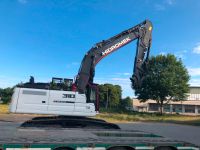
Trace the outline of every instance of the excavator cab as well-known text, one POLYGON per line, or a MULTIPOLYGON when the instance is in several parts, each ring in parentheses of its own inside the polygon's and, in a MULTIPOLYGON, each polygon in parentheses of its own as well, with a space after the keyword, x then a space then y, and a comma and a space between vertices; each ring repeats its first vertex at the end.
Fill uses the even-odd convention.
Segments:
POLYGON ((64 78, 65 79, 61 78, 54 77, 53 76, 52 81, 50 84, 50 89, 53 90, 60 90, 71 91, 73 80, 74 79, 70 79, 64 78))

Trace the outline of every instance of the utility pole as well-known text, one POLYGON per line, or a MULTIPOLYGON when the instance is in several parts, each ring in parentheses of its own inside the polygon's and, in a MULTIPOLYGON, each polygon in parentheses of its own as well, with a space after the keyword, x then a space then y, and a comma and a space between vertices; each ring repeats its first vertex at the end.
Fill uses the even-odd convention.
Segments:
POLYGON ((1 97, 2 94, 0 93, 0 104, 4 103, 3 102, 1 99, 2 99, 2 95, 1 97))
POLYGON ((107 98, 106 105, 106 109, 108 109, 109 97, 109 90, 108 87, 106 93, 107 91, 107 98))

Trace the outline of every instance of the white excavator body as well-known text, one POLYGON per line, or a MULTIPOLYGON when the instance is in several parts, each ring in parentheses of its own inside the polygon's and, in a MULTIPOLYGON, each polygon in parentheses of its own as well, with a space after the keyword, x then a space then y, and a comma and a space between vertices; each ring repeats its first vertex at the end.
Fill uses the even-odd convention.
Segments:
POLYGON ((10 112, 15 113, 22 113, 43 114, 55 115, 76 116, 94 116, 98 113, 95 110, 95 106, 93 102, 88 103, 86 102, 86 98, 85 94, 79 94, 78 92, 72 91, 57 90, 41 89, 27 88, 17 87, 14 89, 14 93, 12 97, 12 101, 10 105, 10 112))

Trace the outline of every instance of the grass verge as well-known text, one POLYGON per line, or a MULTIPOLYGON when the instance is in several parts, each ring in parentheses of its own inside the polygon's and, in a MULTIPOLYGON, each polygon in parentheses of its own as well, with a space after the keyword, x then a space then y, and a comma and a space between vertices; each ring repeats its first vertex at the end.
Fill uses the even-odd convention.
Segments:
POLYGON ((109 122, 122 123, 132 122, 136 122, 140 121, 143 122, 157 122, 174 123, 180 124, 191 125, 200 126, 200 116, 190 116, 174 114, 165 114, 161 115, 156 113, 148 113, 130 112, 123 112, 119 113, 113 112, 102 112, 96 116, 96 118, 101 119, 103 119, 109 122))
POLYGON ((5 114, 9 113, 8 109, 9 105, 5 104, 0 104, 0 114, 5 114))

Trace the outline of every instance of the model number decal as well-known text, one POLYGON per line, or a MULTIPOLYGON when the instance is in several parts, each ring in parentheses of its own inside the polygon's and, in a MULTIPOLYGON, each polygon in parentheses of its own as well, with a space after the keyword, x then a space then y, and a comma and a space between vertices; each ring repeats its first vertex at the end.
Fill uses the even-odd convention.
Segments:
POLYGON ((132 40, 128 37, 119 42, 107 49, 103 52, 102 51, 102 55, 106 55, 110 53, 116 49, 129 42, 130 41, 132 40))
POLYGON ((73 101, 69 101, 57 100, 52 101, 55 103, 76 103, 73 101))
POLYGON ((63 94, 63 98, 75 98, 75 94, 63 94))

